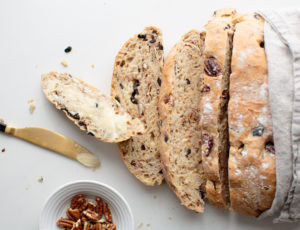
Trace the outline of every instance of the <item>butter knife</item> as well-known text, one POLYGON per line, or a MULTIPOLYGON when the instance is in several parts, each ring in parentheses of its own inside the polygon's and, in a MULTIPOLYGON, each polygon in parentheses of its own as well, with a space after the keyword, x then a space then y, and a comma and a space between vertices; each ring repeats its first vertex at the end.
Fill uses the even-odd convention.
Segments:
POLYGON ((96 168, 100 166, 100 163, 97 157, 87 149, 74 141, 60 134, 47 129, 36 127, 14 128, 16 127, 9 126, 2 122, 0 122, 0 131, 24 140, 34 144, 53 151, 61 154, 72 159, 76 160, 85 166, 92 168, 96 168))

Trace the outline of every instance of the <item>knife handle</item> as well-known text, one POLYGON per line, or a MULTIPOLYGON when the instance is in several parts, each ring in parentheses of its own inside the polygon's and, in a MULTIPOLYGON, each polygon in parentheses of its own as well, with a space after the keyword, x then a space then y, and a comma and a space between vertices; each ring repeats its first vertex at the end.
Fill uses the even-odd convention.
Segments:
POLYGON ((0 130, 1 132, 5 132, 6 128, 6 124, 4 124, 4 123, 0 121, 0 130))

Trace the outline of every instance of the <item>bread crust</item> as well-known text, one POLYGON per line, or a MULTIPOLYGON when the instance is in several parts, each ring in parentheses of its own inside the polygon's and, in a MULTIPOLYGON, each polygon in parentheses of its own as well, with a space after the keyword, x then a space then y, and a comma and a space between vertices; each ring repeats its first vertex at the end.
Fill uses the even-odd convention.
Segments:
POLYGON ((229 174, 230 192, 231 207, 233 211, 242 213, 251 216, 257 216, 270 207, 273 200, 276 187, 275 154, 272 131, 271 116, 268 99, 267 64, 264 48, 264 20, 259 15, 254 14, 240 16, 237 20, 236 29, 233 43, 232 66, 232 73, 230 77, 230 99, 228 109, 228 114, 230 141, 229 174))
MULTIPOLYGON (((133 119, 130 115, 126 113, 125 109, 119 106, 118 102, 115 99, 101 93, 100 90, 88 84, 82 80, 71 75, 66 73, 51 72, 47 74, 42 74, 42 80, 43 90, 46 97, 56 108, 64 112, 66 116, 78 126, 81 130, 86 132, 90 135, 94 136, 100 140, 106 142, 114 143, 126 140, 133 136, 137 135, 139 133, 143 133, 145 130, 142 122, 137 119, 133 119), (127 122, 128 129, 127 127, 128 132, 122 135, 111 138, 105 137, 105 135, 97 135, 96 133, 89 130, 89 122, 88 122, 80 117, 82 111, 80 109, 77 111, 71 111, 79 116, 75 120, 74 116, 67 108, 72 105, 61 104, 55 97, 61 97, 56 93, 58 93, 55 88, 51 89, 50 88, 52 84, 49 82, 55 80, 62 84, 66 81, 71 80, 72 82, 71 84, 78 84, 83 91, 88 89, 96 98, 101 100, 99 102, 107 103, 105 104, 110 107, 112 106, 117 114, 114 116, 124 115, 125 113, 128 119, 127 122), (53 94, 56 94, 54 98, 53 94)), ((74 92, 79 96, 82 92, 78 90, 79 91, 74 92)), ((105 127, 104 127, 103 134, 105 134, 105 127)), ((97 127, 101 129, 102 127, 97 127)))
MULTIPOLYGON (((124 57, 124 53, 128 50, 131 44, 139 40, 144 39, 141 35, 147 34, 147 36, 154 31, 156 41, 152 43, 152 50, 155 54, 155 56, 160 58, 155 66, 160 69, 156 77, 161 78, 163 63, 163 52, 162 33, 160 29, 154 26, 148 26, 140 33, 135 35, 126 41, 116 56, 113 71, 113 75, 111 85, 111 94, 114 98, 117 95, 121 94, 121 105, 126 106, 127 112, 133 116, 141 119, 147 127, 144 134, 120 143, 118 145, 120 152, 125 164, 131 173, 139 180, 146 185, 150 186, 159 185, 162 183, 164 178, 161 169, 160 157, 158 148, 159 136, 158 111, 158 98, 160 87, 151 84, 152 93, 139 90, 139 96, 141 99, 150 93, 152 99, 145 103, 141 102, 137 107, 132 107, 129 103, 129 105, 124 102, 123 98, 128 98, 128 95, 121 93, 122 89, 118 88, 118 82, 125 81, 132 81, 131 76, 126 76, 126 74, 118 74, 119 63, 124 57), (144 144, 145 150, 133 150, 132 147, 139 145, 140 149, 144 144), (149 119, 145 119, 150 116, 155 120, 152 125, 147 124, 149 119), (153 131, 154 137, 148 137, 153 131), (146 157, 145 151, 149 154, 146 157), (135 157, 134 154, 138 154, 135 157), (134 166, 132 161, 134 161, 134 166)), ((139 79, 140 85, 148 81, 144 75, 143 77, 139 79)), ((133 66, 134 71, 138 72, 139 66, 133 66)), ((137 55, 143 55, 139 50, 137 55)), ((143 64, 141 60, 137 65, 143 64)), ((133 73, 133 71, 129 71, 128 75, 133 73)), ((156 85, 156 79, 151 79, 154 80, 156 85)), ((149 42, 148 36, 147 39, 149 42)))
POLYGON ((201 147, 199 140, 201 132, 199 124, 200 109, 199 111, 202 86, 203 61, 200 59, 203 53, 203 46, 205 34, 195 30, 192 30, 182 36, 181 40, 172 48, 167 57, 165 63, 162 78, 162 86, 160 94, 159 106, 159 110, 161 126, 160 149, 163 170, 165 178, 171 188, 182 204, 189 209, 198 212, 204 212, 204 188, 205 180, 202 168, 201 159, 201 147), (180 60, 184 60, 184 55, 190 60, 198 60, 193 62, 196 65, 187 67, 188 63, 180 63, 180 60), (186 109, 186 113, 177 120, 175 115, 171 115, 179 108, 180 111, 186 109), (188 121, 192 123, 193 131, 189 130, 185 131, 186 126, 183 124, 188 121), (179 77, 179 72, 181 68, 187 68, 187 74, 179 77), (175 131, 181 137, 180 144, 171 141, 176 140, 175 131), (177 129, 174 120, 174 116, 178 124, 182 123, 181 130, 177 129), (192 75, 193 68, 198 69, 197 75, 192 75), (183 91, 183 95, 178 95, 181 89, 183 91), (195 103, 190 104, 191 100, 195 100, 195 103), (198 38, 193 41, 193 36, 198 38), (191 92, 197 92, 196 96, 191 92), (181 54, 182 59, 178 58, 181 54), (188 160, 191 156, 192 161, 188 160), (175 96, 176 89, 178 90, 175 96), (182 144, 186 146, 179 146, 182 144))
POLYGON ((225 8, 214 12, 212 19, 205 25, 206 35, 204 55, 206 64, 205 68, 209 69, 215 67, 216 71, 204 71, 204 86, 205 88, 201 102, 201 126, 203 139, 210 137, 212 145, 210 147, 208 141, 202 140, 202 155, 204 172, 207 178, 206 189, 206 195, 210 203, 219 208, 228 208, 229 202, 228 176, 227 173, 228 165, 227 165, 229 149, 229 142, 227 120, 227 110, 229 83, 230 65, 233 29, 234 29, 233 18, 236 14, 235 8, 225 8), (215 63, 216 66, 211 66, 215 63))

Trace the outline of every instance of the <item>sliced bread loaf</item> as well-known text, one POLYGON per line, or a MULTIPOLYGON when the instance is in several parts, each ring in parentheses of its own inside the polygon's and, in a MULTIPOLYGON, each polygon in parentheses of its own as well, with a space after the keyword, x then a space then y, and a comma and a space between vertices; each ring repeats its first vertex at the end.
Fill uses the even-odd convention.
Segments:
POLYGON ((159 147, 159 136, 158 99, 161 83, 161 77, 163 65, 163 54, 162 35, 160 30, 155 27, 146 27, 142 33, 136 35, 127 41, 123 46, 116 57, 114 67, 111 89, 111 94, 121 105, 125 107, 130 115, 135 118, 139 118, 145 125, 146 131, 143 135, 139 135, 119 144, 119 148, 124 161, 129 170, 133 174, 142 182, 147 185, 161 184, 163 180, 163 175, 161 169, 159 147))
POLYGON ((126 140, 133 136, 144 132, 144 127, 142 122, 138 119, 133 119, 120 105, 115 99, 103 94, 97 89, 91 86, 79 79, 71 76, 70 74, 64 73, 50 72, 50 73, 42 75, 42 84, 44 93, 48 100, 56 106, 56 108, 64 112, 68 118, 74 122, 80 129, 101 140, 107 142, 118 142, 126 140))
POLYGON ((229 82, 231 58, 233 31, 233 18, 237 12, 232 8, 226 8, 214 12, 212 19, 205 25, 206 34, 204 54, 204 83, 203 94, 201 104, 201 115, 202 143, 202 152, 203 168, 207 179, 206 186, 206 195, 210 203, 219 208, 228 208, 229 202, 228 175, 228 165, 229 143, 227 116, 227 109, 229 89, 229 82))
POLYGON ((264 47, 264 19, 255 14, 240 16, 236 25, 233 43, 232 62, 231 66, 232 72, 230 79, 230 98, 228 108, 228 116, 230 140, 229 173, 230 197, 232 210, 246 215, 257 216, 271 206, 274 196, 276 183, 275 160, 275 152, 272 132, 271 115, 268 101, 267 62, 264 47))
POLYGON ((168 183, 182 204, 188 208, 197 212, 204 212, 204 204, 205 176, 202 168, 201 145, 201 131, 199 123, 200 119, 200 102, 202 94, 203 78, 203 53, 205 34, 192 30, 184 35, 176 45, 171 50, 166 60, 164 67, 162 81, 162 86, 160 94, 159 108, 161 124, 160 150, 164 174, 168 183))

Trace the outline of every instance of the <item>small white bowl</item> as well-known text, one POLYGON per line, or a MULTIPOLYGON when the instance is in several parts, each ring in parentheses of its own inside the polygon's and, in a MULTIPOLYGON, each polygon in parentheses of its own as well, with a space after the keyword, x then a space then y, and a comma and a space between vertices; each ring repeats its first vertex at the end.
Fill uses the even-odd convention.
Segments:
POLYGON ((81 193, 82 194, 89 199, 94 200, 97 196, 102 198, 104 202, 108 203, 111 211, 114 224, 117 226, 117 230, 134 230, 134 222, 132 213, 130 208, 127 202, 120 193, 113 188, 107 185, 95 181, 85 180, 80 181, 76 181, 68 183, 62 186, 49 196, 44 205, 40 218, 39 229, 42 230, 62 230, 56 224, 57 220, 58 220, 62 217, 66 217, 66 211, 70 206, 71 199, 77 194, 81 193))

